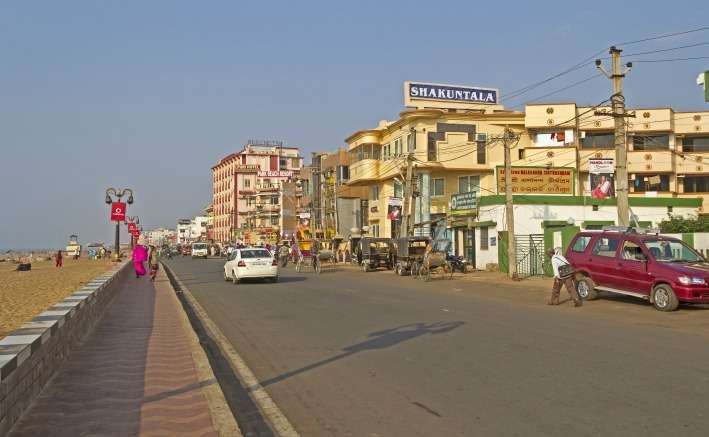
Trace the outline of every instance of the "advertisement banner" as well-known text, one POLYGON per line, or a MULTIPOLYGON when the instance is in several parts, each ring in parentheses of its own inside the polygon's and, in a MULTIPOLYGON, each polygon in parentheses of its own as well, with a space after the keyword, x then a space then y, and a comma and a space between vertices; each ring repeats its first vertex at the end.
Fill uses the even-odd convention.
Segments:
POLYGON ((279 178, 292 178, 294 174, 295 173, 291 170, 280 170, 276 171, 258 171, 257 174, 258 177, 279 178))
POLYGON ((614 159, 612 158, 589 158, 589 172, 593 174, 606 174, 615 172, 614 159))
MULTIPOLYGON (((562 167, 511 167, 511 186, 513 194, 573 194, 574 190, 574 169, 562 167)), ((497 167, 498 193, 504 193, 506 185, 504 167, 497 167)))
POLYGON ((403 202, 401 198, 395 197, 389 197, 388 200, 387 219, 394 221, 398 221, 401 219, 402 207, 403 202))
POLYGON ((132 234, 137 230, 137 226, 136 223, 128 223, 128 232, 132 234))
POLYGON ((122 222, 120 221, 125 221, 126 211, 126 203, 122 202, 113 202, 111 205, 111 221, 122 222))
POLYGON ((615 177, 614 173, 603 173, 597 174, 591 173, 589 176, 590 180, 591 196, 596 199, 605 199, 615 197, 614 179, 615 177))
POLYGON ((459 211, 472 210, 477 207, 477 192, 466 192, 464 193, 459 193, 451 195, 451 211, 459 211))

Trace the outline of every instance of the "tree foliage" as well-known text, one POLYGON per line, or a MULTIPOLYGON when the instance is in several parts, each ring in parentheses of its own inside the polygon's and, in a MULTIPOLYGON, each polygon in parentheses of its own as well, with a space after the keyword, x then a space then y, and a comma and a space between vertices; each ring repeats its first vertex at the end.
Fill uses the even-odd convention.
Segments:
POLYGON ((709 232, 709 215, 701 215, 697 217, 690 217, 686 218, 681 216, 670 216, 659 223, 659 227, 662 233, 684 233, 705 232, 709 232))

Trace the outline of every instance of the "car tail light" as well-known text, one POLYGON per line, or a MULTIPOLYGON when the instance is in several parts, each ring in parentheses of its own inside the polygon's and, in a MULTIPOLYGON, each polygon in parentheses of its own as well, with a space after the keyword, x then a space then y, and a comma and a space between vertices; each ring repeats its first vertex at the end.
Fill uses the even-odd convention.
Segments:
POLYGON ((246 263, 242 260, 240 260, 237 265, 239 267, 246 267, 246 263))
POLYGON ((272 262, 272 266, 277 266, 278 264, 278 262, 275 258, 272 262))

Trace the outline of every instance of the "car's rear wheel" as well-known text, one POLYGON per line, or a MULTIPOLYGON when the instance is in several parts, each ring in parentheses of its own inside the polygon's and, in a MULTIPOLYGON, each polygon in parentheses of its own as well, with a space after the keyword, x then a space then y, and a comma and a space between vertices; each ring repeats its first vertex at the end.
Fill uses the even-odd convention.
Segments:
POLYGON ((231 279, 228 275, 225 269, 223 273, 224 279, 225 281, 229 282, 231 279))
POLYGON ((594 300, 598 298, 598 294, 595 288, 595 284, 588 276, 582 276, 577 279, 576 286, 576 290, 579 296, 583 300, 594 300))
POLYGON ((665 284, 661 284, 656 286, 653 293, 653 303, 656 309, 660 311, 669 312, 674 311, 678 308, 679 302, 674 292, 670 286, 665 284))
POLYGON ((240 281, 237 276, 235 271, 232 271, 232 280, 234 285, 238 284, 240 281))

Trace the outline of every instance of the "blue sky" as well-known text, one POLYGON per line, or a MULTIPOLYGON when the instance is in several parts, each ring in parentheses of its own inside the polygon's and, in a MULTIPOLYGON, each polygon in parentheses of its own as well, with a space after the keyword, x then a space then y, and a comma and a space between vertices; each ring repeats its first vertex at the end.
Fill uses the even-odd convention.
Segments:
MULTIPOLYGON (((709 1, 639 2, 595 1, 578 6, 573 2, 449 2, 359 1, 355 2, 119 1, 8 1, 0 3, 0 247, 61 247, 70 233, 78 233, 82 241, 112 241, 112 231, 103 197, 107 186, 134 188, 136 201, 128 214, 139 215, 145 226, 174 225, 177 218, 195 215, 210 199, 210 167, 223 156, 238 149, 249 138, 279 139, 308 151, 333 149, 355 130, 374 126, 380 119, 393 119, 403 107, 402 83, 405 79, 498 87, 503 94, 554 74, 613 43, 709 25, 709 1)), ((699 72, 709 68, 709 60, 636 65, 625 84, 628 106, 671 106, 680 110, 709 108, 694 81, 699 72)), ((599 78, 544 100, 598 103, 610 94, 610 82, 599 78)), ((709 41, 709 31, 629 46, 626 53, 709 41)), ((595 74, 591 64, 524 95, 530 99, 595 74)), ((645 59, 709 55, 709 46, 698 47, 641 57, 645 59)))

